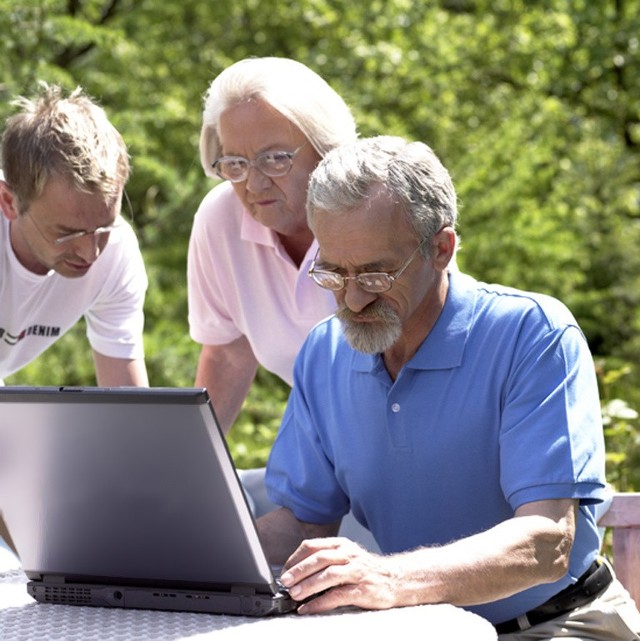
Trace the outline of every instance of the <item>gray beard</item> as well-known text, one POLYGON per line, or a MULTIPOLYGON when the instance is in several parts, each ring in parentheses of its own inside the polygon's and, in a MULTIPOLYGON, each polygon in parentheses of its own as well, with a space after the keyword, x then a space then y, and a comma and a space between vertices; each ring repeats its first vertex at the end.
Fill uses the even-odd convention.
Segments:
POLYGON ((339 308, 336 314, 341 323, 345 337, 352 348, 366 354, 375 354, 384 352, 397 342, 401 335, 402 325, 399 316, 388 304, 382 301, 375 301, 360 312, 356 313, 345 307, 339 308), (357 322, 354 317, 364 317, 374 319, 373 323, 357 322))

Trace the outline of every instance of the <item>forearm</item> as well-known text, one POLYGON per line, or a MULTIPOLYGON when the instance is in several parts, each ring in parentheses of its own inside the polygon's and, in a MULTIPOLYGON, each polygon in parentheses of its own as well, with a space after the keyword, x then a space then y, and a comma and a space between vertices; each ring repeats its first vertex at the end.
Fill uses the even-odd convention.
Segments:
POLYGON ((258 364, 246 338, 242 337, 231 343, 223 345, 204 345, 201 351, 195 381, 196 387, 205 387, 212 399, 218 421, 224 433, 228 433, 238 415, 255 376, 258 364))
POLYGON ((426 548, 391 557, 396 564, 399 577, 397 599, 403 605, 444 602, 465 606, 495 601, 539 584, 553 582, 563 577, 568 569, 570 551, 573 540, 573 513, 558 523, 544 516, 529 514, 510 519, 484 532, 438 548, 426 548))
POLYGON ((96 374, 96 379, 99 386, 106 387, 120 387, 124 386, 139 387, 149 387, 149 382, 145 362, 143 359, 128 359, 109 357, 99 353, 94 350, 93 356, 96 374))
POLYGON ((320 525, 299 521, 288 508, 280 508, 260 517, 257 521, 258 531, 268 558, 272 564, 283 565, 303 540, 333 536, 337 534, 339 527, 339 522, 325 525, 320 525))
POLYGON ((382 556, 370 553, 347 539, 339 538, 305 541, 287 561, 287 570, 281 578, 293 597, 300 601, 316 596, 300 607, 299 613, 318 613, 349 605, 377 609, 433 603, 449 603, 466 606, 499 600, 538 584, 552 582, 566 575, 575 529, 576 500, 550 500, 526 505, 516 511, 516 516, 486 531, 440 547, 426 547, 404 553, 382 556))

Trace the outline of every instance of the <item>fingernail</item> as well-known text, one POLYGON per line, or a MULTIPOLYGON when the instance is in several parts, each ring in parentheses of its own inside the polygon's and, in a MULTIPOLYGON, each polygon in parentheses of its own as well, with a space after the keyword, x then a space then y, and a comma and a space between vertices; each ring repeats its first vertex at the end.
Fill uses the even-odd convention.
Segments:
POLYGON ((292 576, 290 572, 286 572, 280 576, 280 582, 286 587, 288 587, 288 583, 292 582, 292 576))

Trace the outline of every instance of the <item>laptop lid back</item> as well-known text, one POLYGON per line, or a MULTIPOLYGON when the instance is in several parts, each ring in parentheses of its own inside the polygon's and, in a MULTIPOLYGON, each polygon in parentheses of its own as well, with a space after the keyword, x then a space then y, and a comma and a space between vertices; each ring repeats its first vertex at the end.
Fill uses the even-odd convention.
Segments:
POLYGON ((130 585, 165 586, 219 590, 253 590, 263 593, 277 593, 277 586, 258 538, 256 528, 205 389, 0 388, 0 507, 28 578, 57 577, 69 581, 130 585))

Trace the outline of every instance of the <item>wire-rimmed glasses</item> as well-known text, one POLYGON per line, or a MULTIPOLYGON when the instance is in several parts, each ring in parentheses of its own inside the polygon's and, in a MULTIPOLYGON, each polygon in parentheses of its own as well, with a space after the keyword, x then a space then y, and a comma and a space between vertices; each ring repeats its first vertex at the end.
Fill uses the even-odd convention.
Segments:
POLYGON ((86 236, 92 235, 95 237, 106 234, 109 234, 123 224, 122 219, 117 219, 113 224, 99 227, 93 230, 82 230, 59 236, 53 239, 48 237, 43 231, 39 224, 33 216, 29 215, 29 218, 32 220, 35 227, 43 239, 52 245, 59 246, 69 242, 77 240, 86 236))
POLYGON ((316 269, 317 253, 308 272, 308 276, 312 278, 317 285, 335 292, 343 289, 346 285, 348 280, 354 280, 360 288, 369 293, 379 294, 390 290, 394 283, 404 272, 418 254, 422 247, 429 238, 424 238, 402 266, 395 273, 381 272, 365 272, 352 276, 345 276, 337 272, 328 270, 316 269))
POLYGON ((269 177, 280 177, 288 174, 293 165, 293 160, 306 144, 306 142, 292 152, 280 150, 268 151, 257 154, 252 161, 241 156, 222 156, 212 163, 212 167, 220 178, 236 183, 246 180, 251 167, 256 167, 260 172, 269 177))

